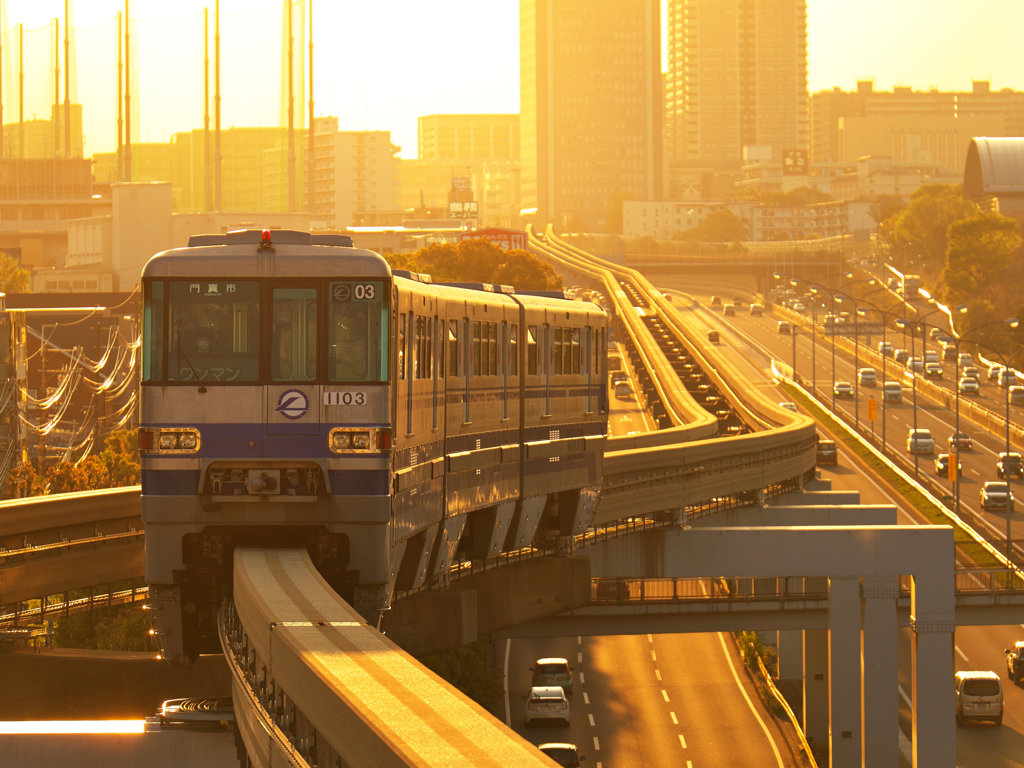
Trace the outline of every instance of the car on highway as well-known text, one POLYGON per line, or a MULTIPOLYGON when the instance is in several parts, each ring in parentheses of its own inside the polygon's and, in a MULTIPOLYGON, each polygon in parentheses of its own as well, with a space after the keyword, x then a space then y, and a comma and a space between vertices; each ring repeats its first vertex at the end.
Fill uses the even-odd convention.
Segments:
POLYGON ((835 441, 818 437, 816 465, 838 465, 838 451, 835 441))
POLYGON ((963 368, 961 374, 962 378, 973 378, 978 381, 980 386, 981 376, 981 372, 976 366, 970 365, 963 368))
POLYGON ((883 382, 882 389, 882 397, 885 402, 902 403, 902 385, 897 381, 890 381, 883 382))
POLYGON ((633 395, 632 389, 628 382, 620 382, 619 384, 615 385, 614 392, 616 399, 627 399, 633 395))
POLYGON ((762 316, 764 308, 762 304, 756 303, 751 305, 750 310, 751 316, 762 316))
POLYGON ((980 385, 977 379, 969 377, 962 377, 958 383, 958 390, 961 395, 973 395, 980 394, 980 385))
POLYGON ((610 373, 610 378, 611 386, 614 387, 620 383, 629 381, 629 374, 623 370, 615 370, 610 373))
POLYGON ((534 686, 526 697, 525 724, 529 726, 540 721, 554 722, 566 725, 570 724, 570 710, 568 698, 562 688, 555 686, 534 686))
POLYGON ((801 302, 798 301, 793 303, 792 309, 796 312, 802 312, 806 311, 805 305, 801 302))
POLYGON ((907 451, 912 454, 932 454, 934 451, 934 440, 929 429, 918 428, 917 429, 912 428, 908 430, 907 443, 907 451))
POLYGON ((967 433, 961 431, 952 435, 948 439, 949 448, 951 452, 957 452, 963 450, 973 450, 973 442, 967 433))
POLYGON ((867 367, 858 369, 858 381, 861 386, 875 386, 877 383, 877 375, 875 369, 870 367, 867 367))
POLYGON ((622 359, 620 354, 608 354, 607 359, 607 370, 614 372, 623 370, 623 366, 622 359))
POLYGON ((919 357, 912 357, 907 360, 906 365, 907 369, 913 372, 918 373, 924 371, 924 361, 919 357))
POLYGON ((781 319, 778 323, 778 333, 782 333, 787 334, 791 333, 791 324, 787 321, 781 319))
POLYGON ((894 353, 894 348, 891 342, 883 341, 885 342, 878 342, 877 347, 878 354, 888 357, 892 357, 894 353))
POLYGON ((946 332, 942 329, 937 327, 932 327, 929 331, 929 337, 931 340, 935 340, 942 335, 946 332))
POLYGON ((943 376, 943 370, 940 364, 936 362, 927 362, 925 366, 924 374, 927 379, 941 379, 943 376))
POLYGON ((955 674, 956 706, 956 726, 962 726, 969 720, 991 720, 998 726, 1002 726, 1003 714, 1003 693, 1000 679, 997 674, 991 671, 962 671, 955 674))
POLYGON ((1024 386, 1017 385, 1013 385, 1008 388, 1009 402, 1013 405, 1019 405, 1024 404, 1024 386))
POLYGON ((905 365, 910 358, 910 354, 909 350, 903 349, 897 349, 894 354, 894 359, 897 363, 905 365))
POLYGON ((949 343, 943 345, 942 350, 942 359, 947 361, 952 362, 957 360, 957 348, 955 344, 947 344, 949 343))
POLYGON ((973 360, 972 356, 968 353, 959 353, 957 361, 959 367, 964 368, 969 366, 973 366, 973 360))
POLYGON ((1017 383, 1017 375, 1015 369, 1004 369, 999 373, 998 380, 999 387, 1005 388, 1017 383))
POLYGON ((575 744, 563 743, 545 743, 538 746, 541 752, 553 759, 556 764, 565 768, 579 768, 581 762, 586 760, 586 756, 579 754, 578 749, 575 744))
POLYGON ((1024 641, 1017 641, 1013 648, 1004 649, 1007 656, 1007 671, 1009 679, 1016 684, 1024 677, 1024 641))
POLYGON ((722 300, 720 296, 711 296, 711 306, 722 306, 722 300))
POLYGON ((708 341, 715 344, 719 343, 720 339, 720 334, 718 330, 710 329, 707 333, 708 341))
MULTIPOLYGON (((939 454, 934 463, 936 477, 948 478, 949 468, 950 454, 946 453, 939 454)), ((957 467, 958 475, 962 476, 963 470, 962 463, 958 460, 957 467)))
POLYGON ((734 297, 733 300, 733 306, 737 308, 742 308, 743 304, 743 299, 740 297, 734 297))
POLYGON ((991 509, 1003 509, 1012 512, 1014 507, 1014 499, 1008 483, 1004 482, 988 481, 984 485, 980 492, 980 500, 983 511, 991 509))
POLYGON ((994 364, 990 366, 988 372, 988 380, 998 380, 1004 368, 1004 366, 1000 364, 994 364))
POLYGON ((787 410, 794 412, 798 412, 796 404, 792 402, 779 402, 779 406, 787 410))
POLYGON ((725 305, 723 311, 724 316, 735 316, 736 312, 736 308, 732 305, 725 305))
POLYGON ((573 696, 573 673, 566 658, 543 658, 537 660, 534 666, 529 669, 532 673, 532 685, 536 687, 541 686, 560 686, 569 696, 573 696))
POLYGON ((854 388, 849 382, 843 381, 837 381, 833 387, 833 394, 838 398, 852 398, 854 395, 854 388))
POLYGON ((934 350, 926 350, 924 353, 924 363, 940 363, 940 360, 938 352, 934 350))
POLYGON ((1004 480, 1011 476, 1024 480, 1024 464, 1020 453, 1014 452, 1007 453, 1002 451, 998 456, 996 464, 997 474, 999 478, 1004 480))

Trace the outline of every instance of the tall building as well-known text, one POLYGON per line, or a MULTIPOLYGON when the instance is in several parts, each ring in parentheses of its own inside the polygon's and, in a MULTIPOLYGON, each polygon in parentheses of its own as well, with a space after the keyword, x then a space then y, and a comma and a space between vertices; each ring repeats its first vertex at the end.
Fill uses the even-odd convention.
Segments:
MULTIPOLYGON (((9 159, 30 159, 64 157, 64 104, 51 105, 51 117, 47 120, 30 118, 21 123, 17 122, 5 123, 3 127, 3 157, 9 159), (57 152, 53 151, 56 143, 57 152)), ((71 158, 79 158, 83 157, 82 104, 72 104, 70 109, 71 121, 71 158)))
POLYGON ((658 200, 664 196, 663 139, 663 91, 660 50, 660 3, 655 0, 520 0, 522 208, 534 212, 534 223, 604 231, 612 197, 627 194, 643 200, 658 200))
POLYGON ((400 184, 400 161, 397 155, 401 148, 391 142, 390 131, 339 131, 337 118, 318 118, 315 123, 315 179, 313 220, 340 230, 352 226, 356 219, 368 215, 397 210, 400 184))
POLYGON ((520 116, 516 114, 450 114, 418 117, 418 159, 423 160, 449 162, 457 161, 464 162, 500 160, 518 160, 520 156, 520 116))
POLYGON ((780 159, 785 150, 806 149, 808 142, 807 50, 806 0, 668 0, 668 77, 666 85, 667 136, 673 163, 737 163, 745 146, 771 146, 773 159, 780 159))

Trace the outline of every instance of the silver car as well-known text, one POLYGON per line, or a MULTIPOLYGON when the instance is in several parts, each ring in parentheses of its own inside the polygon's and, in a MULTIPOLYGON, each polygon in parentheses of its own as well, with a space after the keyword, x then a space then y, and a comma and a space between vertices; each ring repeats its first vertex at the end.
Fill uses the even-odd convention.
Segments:
POLYGON ((982 509, 986 511, 990 509, 1004 509, 1009 512, 1012 512, 1014 508, 1014 499, 1008 483, 1004 482, 989 481, 985 483, 980 493, 980 500, 982 509))
POLYGON ((541 721, 556 721, 568 725, 570 721, 570 713, 569 700, 562 688, 557 686, 541 686, 531 688, 530 694, 526 697, 527 703, 525 713, 525 721, 526 725, 541 721))

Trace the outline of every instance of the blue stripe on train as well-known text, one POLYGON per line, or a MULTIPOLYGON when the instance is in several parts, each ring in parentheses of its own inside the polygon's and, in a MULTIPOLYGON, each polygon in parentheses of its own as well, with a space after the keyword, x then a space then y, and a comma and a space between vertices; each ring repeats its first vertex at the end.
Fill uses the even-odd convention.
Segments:
MULTIPOLYGON (((332 470, 328 472, 331 494, 336 495, 367 496, 374 495, 389 495, 389 474, 387 470, 364 471, 354 470, 332 470)), ((150 496, 173 495, 197 495, 201 473, 197 470, 142 470, 142 493, 150 496)))

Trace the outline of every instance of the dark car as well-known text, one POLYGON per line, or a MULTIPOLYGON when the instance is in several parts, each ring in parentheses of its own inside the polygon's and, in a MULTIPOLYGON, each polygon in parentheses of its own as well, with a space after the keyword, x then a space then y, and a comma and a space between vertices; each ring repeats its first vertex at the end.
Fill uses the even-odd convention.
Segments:
POLYGON ((1007 656, 1007 670, 1008 676, 1013 683, 1019 682, 1024 676, 1024 641, 1018 641, 1013 648, 1005 649, 1007 656))
POLYGON ((565 743, 544 743, 538 747, 544 754, 553 759, 556 764, 570 768, 579 768, 581 761, 587 760, 584 755, 579 755, 576 745, 565 743))
POLYGON ((834 465, 838 465, 838 451, 835 441, 819 438, 817 445, 817 465, 825 465, 829 464, 834 465))
POLYGON ((720 340, 720 336, 719 331, 711 329, 713 330, 708 330, 707 334, 709 342, 717 344, 720 340))
MULTIPOLYGON (((939 454, 934 463, 936 477, 948 478, 949 472, 949 468, 950 454, 942 453, 944 454, 939 454)), ((958 461, 957 465, 958 475, 962 477, 963 471, 962 463, 958 461)))
POLYGON ((997 460, 997 473, 999 478, 1005 480, 1009 476, 1015 476, 1020 479, 1024 479, 1024 464, 1022 460, 1021 454, 1014 452, 1009 453, 1001 452, 997 460))

